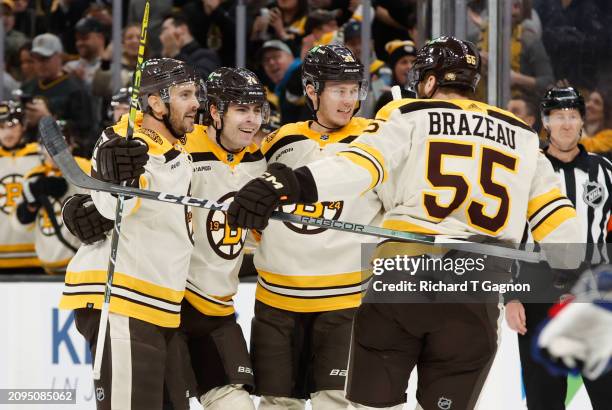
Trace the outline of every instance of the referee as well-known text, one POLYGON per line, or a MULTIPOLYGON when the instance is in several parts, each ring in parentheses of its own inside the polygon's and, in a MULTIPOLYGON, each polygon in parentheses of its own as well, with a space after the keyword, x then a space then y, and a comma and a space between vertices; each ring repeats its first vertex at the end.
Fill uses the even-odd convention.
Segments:
MULTIPOLYGON (((542 119, 549 136, 549 145, 544 152, 564 183, 564 192, 575 206, 584 237, 584 242, 588 244, 584 260, 594 265, 609 261, 605 248, 612 203, 612 163, 605 158, 588 152, 579 144, 585 111, 584 99, 579 92, 572 87, 550 89, 541 102, 542 119)), ((527 298, 516 295, 506 295, 506 319, 510 327, 519 333, 519 348, 528 410, 563 410, 567 389, 567 378, 550 375, 544 367, 531 358, 531 338, 537 327, 547 316, 548 310, 563 294, 567 294, 574 283, 569 278, 556 276, 549 268, 528 264, 522 265, 519 280, 533 282, 532 295, 537 292, 538 301, 548 303, 520 303, 527 298)), ((594 410, 610 409, 612 405, 612 372, 594 381, 584 378, 585 386, 594 410)), ((538 218, 537 212, 533 217, 538 218)))

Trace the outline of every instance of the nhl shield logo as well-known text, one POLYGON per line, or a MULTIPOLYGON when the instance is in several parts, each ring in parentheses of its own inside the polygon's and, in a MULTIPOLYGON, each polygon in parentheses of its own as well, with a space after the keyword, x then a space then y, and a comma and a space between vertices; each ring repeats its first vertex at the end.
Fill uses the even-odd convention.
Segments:
POLYGON ((103 401, 105 397, 105 395, 103 387, 97 387, 96 390, 96 399, 99 401, 103 401))
POLYGON ((447 410, 451 409, 452 402, 453 401, 444 397, 440 397, 437 404, 438 404, 438 408, 442 409, 443 410, 447 410))
POLYGON ((603 185, 597 182, 589 181, 583 185, 584 190, 583 193, 583 199, 586 204, 594 208, 602 205, 603 203, 604 189, 603 185))

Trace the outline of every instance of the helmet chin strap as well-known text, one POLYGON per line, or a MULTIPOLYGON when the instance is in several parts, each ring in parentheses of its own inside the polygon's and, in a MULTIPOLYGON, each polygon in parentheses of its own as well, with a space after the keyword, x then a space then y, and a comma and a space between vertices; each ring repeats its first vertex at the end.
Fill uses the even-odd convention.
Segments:
MULTIPOLYGON (((152 110, 151 112, 152 116, 157 120, 163 123, 173 137, 179 140, 183 140, 185 138, 185 134, 180 134, 176 132, 169 119, 169 114, 163 114, 161 118, 158 118, 152 110)), ((166 105, 168 113, 170 113, 170 108, 169 103, 166 103, 166 105)))
POLYGON ((220 127, 216 127, 216 123, 213 119, 212 125, 215 130, 215 135, 216 133, 215 139, 218 145, 225 151, 231 154, 237 154, 244 150, 246 147, 236 150, 232 150, 224 146, 221 140, 221 134, 224 127, 223 120, 223 116, 224 115, 220 114, 220 127))

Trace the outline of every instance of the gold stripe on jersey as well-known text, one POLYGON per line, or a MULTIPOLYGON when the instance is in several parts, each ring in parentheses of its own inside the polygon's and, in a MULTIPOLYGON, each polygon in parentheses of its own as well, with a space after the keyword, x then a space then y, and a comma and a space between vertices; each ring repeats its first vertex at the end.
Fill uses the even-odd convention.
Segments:
POLYGON ((434 235, 441 234, 438 232, 413 223, 402 220, 388 219, 383 221, 382 227, 384 228, 402 231, 416 233, 434 235))
MULTIPOLYGON (((57 168, 53 165, 46 162, 35 167, 27 173, 24 177, 25 180, 37 174, 47 175, 62 176, 61 170, 57 168)), ((91 161, 87 159, 80 157, 74 157, 75 161, 79 167, 84 172, 89 175, 91 170, 91 161)))
POLYGON ((261 154, 257 145, 253 143, 237 153, 229 153, 215 143, 207 133, 206 127, 200 125, 196 125, 191 133, 187 134, 187 139, 185 147, 188 153, 192 156, 193 162, 197 162, 207 160, 218 160, 228 165, 232 168, 243 162, 247 162, 255 156, 261 159, 261 154))
POLYGON ((0 268, 3 269, 30 267, 40 267, 41 265, 40 260, 37 258, 34 244, 15 244, 11 245, 0 245, 0 268))
POLYGON ((268 135, 263 141, 261 147, 261 151, 265 156, 270 151, 285 138, 300 137, 304 140, 310 139, 316 142, 322 147, 331 144, 340 142, 350 137, 357 137, 363 133, 369 128, 373 127, 372 124, 377 124, 372 120, 359 117, 353 117, 347 125, 339 130, 327 134, 316 132, 309 127, 312 121, 308 121, 286 124, 276 131, 268 135))
POLYGON ((9 259, 5 259, 0 253, 0 269, 20 268, 31 267, 40 267, 40 263, 39 259, 35 257, 29 258, 18 258, 12 257, 9 259))
POLYGON ((20 157, 32 155, 36 155, 40 154, 40 147, 38 143, 29 143, 21 148, 14 150, 7 150, 0 146, 0 157, 20 157))
POLYGON ((393 100, 382 107, 376 115, 376 120, 387 121, 393 112, 398 109, 403 114, 426 109, 452 109, 482 113, 487 114, 524 129, 534 131, 525 122, 510 112, 488 104, 472 100, 457 99, 443 100, 438 100, 432 99, 428 100, 410 99, 393 100))
POLYGON ((213 297, 198 293, 194 290, 187 288, 185 292, 185 299, 197 310, 205 315, 214 316, 227 316, 235 313, 235 309, 232 301, 232 297, 220 298, 222 297, 213 297))
MULTIPOLYGON (((141 128, 143 117, 142 112, 137 112, 135 121, 133 137, 141 140, 147 144, 149 148, 148 153, 150 155, 163 156, 176 148, 166 139, 151 130, 141 128)), ((128 125, 128 114, 124 114, 121 118, 118 123, 104 130, 104 132, 111 139, 113 133, 117 136, 125 137, 128 125)))
POLYGON ((553 231, 567 220, 572 218, 576 218, 576 211, 570 201, 566 199, 567 203, 561 203, 556 206, 535 224, 531 224, 531 228, 533 237, 536 241, 542 241, 549 233, 553 231))
POLYGON ((545 193, 531 199, 528 203, 527 216, 529 220, 530 220, 546 206, 551 203, 553 203, 558 200, 567 199, 558 188, 554 188, 549 191, 545 193))
POLYGON ((60 261, 50 262, 41 261, 41 265, 47 274, 53 275, 57 274, 61 274, 65 272, 65 270, 71 259, 72 258, 68 258, 60 261))
POLYGON ((11 245, 0 245, 0 253, 15 253, 22 252, 31 253, 35 252, 35 249, 34 244, 13 244, 11 245))
POLYGON ((348 149, 342 151, 337 154, 345 157, 359 166, 367 170, 372 177, 372 181, 367 190, 369 190, 382 183, 387 180, 387 174, 384 165, 384 160, 380 152, 371 146, 358 142, 354 142, 349 145, 348 149))
POLYGON ((366 289, 369 276, 364 280, 362 271, 340 274, 317 276, 295 276, 281 275, 258 270, 258 283, 256 293, 256 299, 273 307, 298 312, 311 312, 342 309, 355 307, 360 304, 362 294, 366 289))
MULTIPOLYGON (((113 281, 113 289, 109 311, 142 320, 164 327, 178 327, 180 320, 180 304, 184 295, 184 291, 179 291, 159 286, 130 276, 116 271, 113 281)), ((106 270, 76 272, 70 271, 66 273, 65 286, 60 303, 60 309, 73 309, 89 307, 100 309, 103 302, 104 287, 106 280, 106 270)))

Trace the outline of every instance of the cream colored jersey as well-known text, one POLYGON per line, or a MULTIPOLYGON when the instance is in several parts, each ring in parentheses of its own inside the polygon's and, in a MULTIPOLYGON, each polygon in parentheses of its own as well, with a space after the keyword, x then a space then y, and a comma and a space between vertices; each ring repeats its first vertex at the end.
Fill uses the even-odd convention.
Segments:
MULTIPOLYGON (((125 204, 119 242, 110 311, 165 327, 178 327, 180 320, 180 309, 186 283, 188 267, 193 245, 193 232, 191 226, 191 210, 185 207, 134 198, 130 198, 125 204)), ((140 179, 140 188, 180 195, 188 195, 193 166, 184 148, 184 140, 173 145, 154 132, 140 127, 137 122, 134 137, 145 142, 149 148, 149 159, 145 167, 145 172, 140 179)), ((64 289, 60 308, 71 309, 90 307, 101 309, 110 249, 110 240, 95 244, 82 246, 68 265, 64 289)), ((115 217, 116 198, 110 194, 99 192, 91 192, 94 203, 101 214, 110 219, 115 217)), ((120 123, 103 131, 101 142, 117 135, 125 135, 127 124, 125 116, 120 123)), ((92 163, 92 176, 96 174, 95 151, 92 163)))
POLYGON ((489 235, 513 243, 519 243, 522 237, 525 221, 529 220, 534 238, 540 242, 581 242, 575 208, 562 192, 561 182, 549 162, 538 148, 538 137, 530 128, 511 113, 483 103, 469 100, 415 100, 405 99, 389 103, 376 115, 381 127, 372 131, 368 130, 334 158, 307 165, 316 180, 319 198, 323 200, 354 195, 382 185, 389 185, 382 196, 386 211, 383 226, 404 231, 465 237, 475 234, 489 235))
POLYGON ((37 267, 41 265, 35 253, 34 240, 34 229, 25 230, 15 226, 12 220, 18 204, 22 195, 22 184, 24 175, 43 162, 40 147, 37 143, 31 143, 9 151, 0 146, 0 269, 5 269, 31 267, 37 267))
MULTIPOLYGON (((35 220, 30 224, 22 226, 15 216, 15 220, 16 224, 21 225, 21 230, 33 230, 35 239, 35 250, 41 265, 46 272, 50 274, 63 274, 67 266, 75 252, 60 241, 46 209, 41 206, 37 212, 35 220)), ((85 193, 87 191, 68 183, 68 190, 61 198, 57 199, 49 197, 49 202, 53 210, 56 221, 61 230, 62 237, 74 248, 78 248, 81 243, 78 238, 72 235, 65 226, 62 219, 61 214, 62 207, 66 199, 75 194, 80 193, 85 193)), ((42 176, 62 176, 61 171, 47 162, 32 169, 29 173, 25 175, 24 179, 33 179, 42 176)), ((79 157, 74 158, 84 172, 90 174, 90 161, 79 157)))
MULTIPOLYGON (((237 291, 239 282, 238 274, 240 269, 247 231, 242 229, 233 230, 226 223, 226 216, 224 212, 195 208, 193 212, 195 245, 191 258, 185 298, 199 311, 207 315, 222 316, 235 313, 232 298, 237 291)), ((235 154, 228 153, 220 147, 207 135, 205 127, 198 126, 188 137, 186 147, 193 160, 192 195, 223 203, 231 201, 236 191, 249 181, 264 172, 266 168, 266 162, 258 147, 254 144, 235 154)))
MULTIPOLYGON (((271 221, 262 234, 260 245, 256 251, 254 262, 259 275, 256 296, 258 300, 271 306, 295 312, 310 312, 325 311, 355 307, 359 305, 365 280, 362 276, 361 243, 376 242, 376 238, 289 223, 271 221)), ((328 134, 321 134, 312 130, 309 121, 286 125, 266 138, 262 145, 262 151, 269 162, 281 162, 292 168, 296 168, 321 158, 332 157, 340 151, 345 150, 354 139, 363 132, 374 131, 379 127, 378 123, 364 118, 354 118, 344 128, 328 134)), ((283 211, 303 215, 348 221, 363 224, 379 224, 382 216, 381 203, 375 192, 370 191, 360 196, 341 198, 330 195, 317 204, 283 206, 283 211)))

